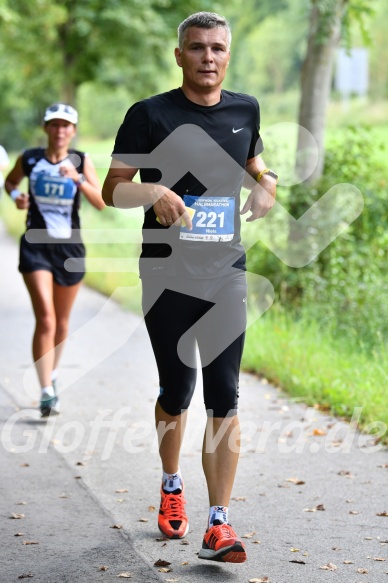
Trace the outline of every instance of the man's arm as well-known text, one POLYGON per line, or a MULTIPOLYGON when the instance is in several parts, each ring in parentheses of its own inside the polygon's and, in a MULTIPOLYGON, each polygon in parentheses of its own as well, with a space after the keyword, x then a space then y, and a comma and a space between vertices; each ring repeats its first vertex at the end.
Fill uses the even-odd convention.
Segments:
POLYGON ((183 218, 188 228, 191 229, 192 223, 183 201, 178 195, 164 186, 159 184, 145 183, 137 183, 133 181, 138 169, 130 167, 115 159, 113 159, 109 170, 103 185, 102 194, 104 202, 109 206, 113 206, 119 208, 135 208, 141 206, 152 205, 156 215, 163 226, 169 226, 175 223, 180 224, 180 219, 183 218))
MULTIPOLYGON (((276 186, 277 180, 265 173, 253 188, 252 187, 251 181, 244 181, 244 187, 245 185, 249 188, 252 188, 247 200, 239 214, 244 214, 251 210, 252 214, 245 220, 248 222, 264 217, 275 204, 276 192, 276 186)), ((255 181, 261 172, 266 169, 265 163, 260 156, 257 156, 248 160, 245 169, 247 174, 252 177, 255 181)))

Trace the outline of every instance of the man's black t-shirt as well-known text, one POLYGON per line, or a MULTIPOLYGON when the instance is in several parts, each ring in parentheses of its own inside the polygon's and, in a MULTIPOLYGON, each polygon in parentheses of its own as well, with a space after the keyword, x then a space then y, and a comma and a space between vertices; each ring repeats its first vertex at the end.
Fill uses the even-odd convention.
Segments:
POLYGON ((212 106, 202 106, 189 101, 180 88, 138 102, 129 109, 116 137, 113 156, 129 165, 139 167, 141 182, 152 183, 159 182, 183 198, 187 207, 192 205, 196 212, 193 221, 194 227, 192 232, 173 226, 167 229, 158 223, 152 206, 146 207, 143 228, 143 244, 140 262, 140 277, 162 274, 169 275, 181 274, 190 277, 218 277, 230 272, 231 265, 245 270, 245 256, 240 237, 240 192, 247 160, 259 154, 264 148, 259 134, 260 122, 259 104, 254 97, 222 90, 220 102, 212 106), (143 165, 134 162, 133 154, 150 154, 143 165))

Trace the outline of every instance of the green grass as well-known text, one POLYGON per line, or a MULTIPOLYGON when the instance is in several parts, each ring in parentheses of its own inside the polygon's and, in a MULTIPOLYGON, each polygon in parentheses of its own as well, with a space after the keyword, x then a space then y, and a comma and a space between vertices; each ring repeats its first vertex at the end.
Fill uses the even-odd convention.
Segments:
POLYGON ((363 407, 359 424, 363 427, 376 421, 383 422, 388 428, 388 402, 386 388, 388 381, 388 355, 382 351, 375 351, 372 355, 357 349, 352 341, 345 338, 337 339, 321 328, 317 322, 307 317, 295 318, 290 311, 286 312, 279 308, 274 307, 257 321, 248 328, 242 366, 247 370, 260 374, 284 389, 293 397, 311 406, 317 406, 349 420, 355 407, 363 407))

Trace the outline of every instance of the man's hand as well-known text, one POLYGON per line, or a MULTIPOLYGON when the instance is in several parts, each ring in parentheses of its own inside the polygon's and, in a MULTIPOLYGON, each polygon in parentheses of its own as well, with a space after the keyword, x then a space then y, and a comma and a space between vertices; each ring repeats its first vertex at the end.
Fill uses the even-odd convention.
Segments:
POLYGON ((263 217, 271 210, 275 203, 276 189, 276 180, 268 176, 264 175, 258 184, 252 189, 245 204, 240 212, 241 215, 251 211, 252 214, 246 219, 247 222, 251 222, 255 220, 263 217))
POLYGON ((184 220, 188 229, 191 230, 192 226, 192 221, 189 213, 188 212, 182 199, 172 191, 167 190, 164 195, 155 202, 153 206, 156 215, 163 226, 172 226, 170 225, 180 226, 182 218, 184 220))

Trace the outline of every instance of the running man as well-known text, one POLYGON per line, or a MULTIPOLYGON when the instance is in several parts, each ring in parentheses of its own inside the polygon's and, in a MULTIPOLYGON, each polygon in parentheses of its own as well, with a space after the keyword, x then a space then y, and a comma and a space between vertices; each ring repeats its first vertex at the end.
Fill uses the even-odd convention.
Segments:
POLYGON ((107 205, 123 208, 144 206, 143 245, 140 261, 145 321, 158 366, 160 389, 155 411, 163 473, 158 526, 166 537, 180 539, 188 533, 189 525, 185 510, 184 485, 179 466, 179 456, 190 402, 196 383, 195 345, 200 351, 207 418, 202 459, 209 495, 209 518, 199 558, 240 564, 246 560, 246 548, 229 523, 228 508, 239 455, 240 436, 237 410, 239 373, 246 323, 246 298, 245 255, 240 240, 240 214, 251 212, 247 221, 253 221, 266 215, 274 204, 277 175, 267 168, 259 155, 263 149, 259 133, 259 105, 254 97, 223 90, 222 85, 230 59, 231 31, 225 18, 213 13, 201 12, 188 17, 178 28, 178 48, 174 49, 177 65, 182 68, 183 82, 180 88, 138 102, 129 109, 117 135, 112 162, 103 187, 103 197, 107 205), (250 174, 252 188, 246 203, 240 211, 240 192, 245 176, 250 174), (160 156, 145 166, 132 162, 135 154, 160 156), (221 436, 215 448, 209 447, 212 436, 221 436), (140 168, 141 184, 132 181, 140 168))

